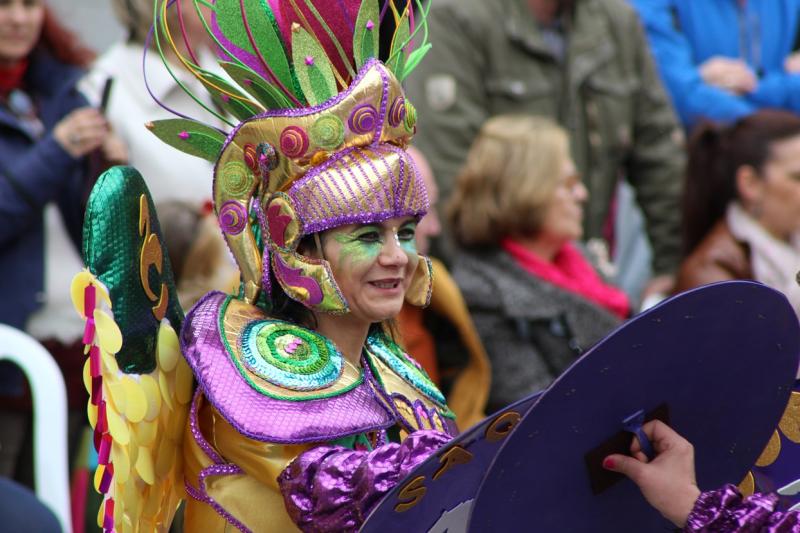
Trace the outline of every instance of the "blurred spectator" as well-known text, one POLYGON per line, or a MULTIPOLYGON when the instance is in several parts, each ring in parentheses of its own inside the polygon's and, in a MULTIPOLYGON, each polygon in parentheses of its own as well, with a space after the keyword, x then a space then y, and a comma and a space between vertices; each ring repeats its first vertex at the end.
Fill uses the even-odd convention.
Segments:
MULTIPOLYGON (((200 83, 183 65, 162 36, 161 47, 177 79, 173 78, 163 66, 154 38, 143 61, 149 32, 153 22, 153 0, 113 0, 112 4, 119 19, 128 32, 128 40, 114 45, 97 60, 88 77, 81 83, 81 89, 99 103, 105 82, 109 77, 114 80, 106 110, 107 119, 126 144, 130 154, 129 162, 142 174, 155 203, 173 200, 189 201, 198 208, 211 197, 212 168, 211 163, 190 155, 177 152, 165 144, 144 127, 145 123, 162 119, 175 119, 175 115, 164 109, 155 101, 154 97, 170 108, 210 125, 223 125, 212 114, 203 110, 179 86, 179 82, 188 88, 206 105, 214 109, 210 96, 200 83), (152 95, 148 92, 143 74, 146 74, 152 95)), ((177 4, 169 8, 167 20, 174 39, 183 56, 189 58, 194 55, 203 67, 212 70, 218 69, 209 46, 209 38, 191 0, 181 0, 183 26, 178 19, 177 4), (182 37, 183 29, 191 48, 191 54, 182 37)))
POLYGON ((587 348, 607 333, 630 312, 624 292, 605 283, 574 243, 582 236, 583 203, 587 200, 587 191, 580 179, 570 156, 566 132, 546 119, 505 115, 492 118, 483 126, 467 157, 466 165, 458 177, 449 213, 455 239, 462 249, 454 261, 453 276, 461 289, 488 354, 493 369, 488 411, 493 411, 545 387, 587 348))
POLYGON ((158 216, 175 279, 179 300, 182 308, 187 311, 206 293, 213 290, 219 290, 232 294, 238 290, 239 272, 227 248, 214 215, 210 203, 198 208, 189 202, 172 201, 159 203, 156 207, 158 216))
POLYGON ((62 533, 61 525, 53 512, 28 489, 8 479, 0 478, 0 519, 3 525, 3 531, 13 532, 40 533, 62 533))
POLYGON ((661 75, 684 125, 689 129, 704 117, 719 122, 735 121, 762 108, 781 108, 800 113, 800 66, 797 53, 800 16, 800 0, 631 0, 641 15, 652 51, 658 64, 661 75))
POLYGON ((745 118, 725 129, 708 124, 699 127, 690 144, 690 155, 684 201, 684 240, 687 256, 680 270, 676 289, 683 290, 712 282, 734 279, 755 279, 784 292, 796 310, 800 313, 800 288, 795 280, 800 264, 800 117, 787 111, 764 110, 745 118))
MULTIPOLYGON (((467 429, 484 418, 490 380, 490 370, 487 356, 466 306, 463 296, 443 263, 435 258, 431 258, 434 272, 430 307, 424 309, 406 303, 396 319, 403 345, 423 367, 428 374, 446 395, 448 405, 456 415, 456 421, 460 429, 467 429)), ((430 165, 420 151, 410 146, 408 151, 425 183, 430 203, 429 211, 420 221, 416 229, 416 244, 420 254, 427 255, 430 251, 430 241, 440 233, 441 227, 437 211, 438 191, 430 165)))
MULTIPOLYGON (((82 220, 82 201, 96 177, 88 174, 88 155, 99 148, 107 160, 123 162, 126 156, 124 147, 115 136, 109 134, 109 125, 98 110, 90 107, 74 86, 92 55, 55 18, 41 0, 6 0, 0 3, 0 212, 3 222, 0 232, 0 291, 5 300, 0 312, 0 322, 28 331, 51 351, 65 374, 71 409, 70 426, 73 430, 84 421, 86 396, 81 377, 84 356, 80 339, 83 327, 70 301, 69 288, 72 276, 83 267, 79 254, 82 220)), ((0 405, 0 462, 3 475, 13 475, 28 427, 28 415, 23 411, 11 409, 6 398, 0 405)), ((17 369, 2 364, 0 368, 0 395, 21 396, 25 379, 17 369)), ((29 473, 17 473, 23 481, 32 482, 29 473)))
POLYGON ((657 75, 636 12, 623 0, 439 0, 431 6, 429 21, 433 48, 409 80, 408 94, 419 110, 417 143, 430 160, 444 197, 450 194, 454 177, 464 162, 468 148, 486 118, 503 113, 539 115, 553 119, 569 132, 572 155, 590 193, 584 221, 584 236, 588 239, 610 237, 611 203, 621 176, 629 181, 644 212, 647 230, 653 249, 653 268, 658 277, 649 282, 645 293, 669 290, 679 261, 679 197, 684 164, 682 132, 657 75))

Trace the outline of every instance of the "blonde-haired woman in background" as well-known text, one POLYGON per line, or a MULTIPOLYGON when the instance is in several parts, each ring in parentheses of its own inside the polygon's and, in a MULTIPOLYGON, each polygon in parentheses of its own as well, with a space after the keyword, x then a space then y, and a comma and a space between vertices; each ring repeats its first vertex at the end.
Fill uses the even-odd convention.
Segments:
POLYGON ((582 237, 583 205, 588 195, 570 156, 567 136, 563 129, 546 119, 523 116, 498 116, 486 122, 472 146, 465 165, 458 177, 449 210, 451 229, 460 251, 454 262, 453 275, 462 290, 492 364, 492 384, 487 412, 491 412, 546 386, 587 348, 602 337, 629 313, 629 304, 623 292, 605 283, 575 243, 582 237))

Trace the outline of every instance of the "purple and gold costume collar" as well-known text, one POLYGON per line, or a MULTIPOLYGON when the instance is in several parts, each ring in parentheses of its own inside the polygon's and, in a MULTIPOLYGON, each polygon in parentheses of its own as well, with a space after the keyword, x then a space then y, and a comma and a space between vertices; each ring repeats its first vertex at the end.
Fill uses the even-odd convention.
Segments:
POLYGON ((367 344, 367 364, 361 370, 346 362, 334 345, 323 336, 291 323, 269 319, 259 308, 216 292, 203 297, 187 315, 181 333, 181 348, 197 379, 200 388, 208 400, 237 431, 254 440, 286 444, 295 444, 331 441, 355 434, 384 429, 399 423, 403 427, 431 428, 452 431, 452 413, 448 410, 440 393, 420 368, 387 339, 371 337, 367 344))

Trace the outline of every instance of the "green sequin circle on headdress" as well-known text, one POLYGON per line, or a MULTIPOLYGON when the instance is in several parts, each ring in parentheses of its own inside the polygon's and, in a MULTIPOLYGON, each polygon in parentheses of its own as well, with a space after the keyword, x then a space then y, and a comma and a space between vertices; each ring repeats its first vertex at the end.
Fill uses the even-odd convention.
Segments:
POLYGON ((343 369, 343 357, 330 340, 314 332, 296 325, 280 321, 254 321, 243 330, 241 342, 243 361, 246 367, 256 375, 273 384, 285 388, 302 391, 316 390, 328 387, 338 379, 343 369))
POLYGON ((417 119, 416 112, 416 108, 409 102, 405 102, 405 107, 406 107, 404 120, 404 124, 405 128, 409 133, 413 133, 416 123, 417 119))
POLYGON ((312 141, 319 146, 326 149, 334 149, 341 145, 344 140, 344 125, 340 118, 334 115, 324 115, 315 121, 310 131, 312 141))
POLYGON ((247 193, 253 185, 253 179, 251 173, 244 163, 236 161, 230 161, 224 165, 221 176, 223 181, 222 185, 224 190, 232 196, 240 196, 247 193))

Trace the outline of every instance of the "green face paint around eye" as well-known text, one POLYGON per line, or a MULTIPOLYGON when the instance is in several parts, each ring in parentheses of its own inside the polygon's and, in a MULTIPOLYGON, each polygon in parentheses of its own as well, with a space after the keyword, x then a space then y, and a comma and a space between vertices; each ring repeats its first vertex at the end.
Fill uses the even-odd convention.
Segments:
POLYGON ((365 227, 349 233, 340 233, 333 236, 334 240, 341 245, 339 253, 341 261, 345 264, 353 264, 373 261, 379 255, 382 244, 379 233, 376 240, 371 240, 371 234, 375 232, 375 228, 365 227))
POLYGON ((400 228, 395 234, 395 237, 399 246, 407 253, 412 256, 418 254, 415 236, 416 227, 416 223, 407 223, 400 228))

